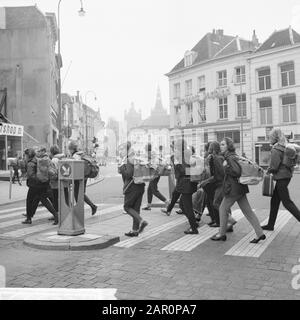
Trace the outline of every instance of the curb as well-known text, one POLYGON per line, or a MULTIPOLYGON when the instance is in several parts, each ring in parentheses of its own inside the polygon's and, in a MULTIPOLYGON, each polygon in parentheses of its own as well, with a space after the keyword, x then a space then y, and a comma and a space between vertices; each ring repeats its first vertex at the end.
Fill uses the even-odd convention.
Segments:
MULTIPOLYGON (((17 203, 26 201, 26 198, 24 198, 22 199, 16 200, 4 203, 0 203, 0 207, 3 206, 11 204, 15 204, 17 203)), ((102 178, 92 183, 87 185, 87 187, 89 187, 99 183, 103 181, 104 179, 105 181, 105 177, 102 177, 102 178)))
POLYGON ((94 240, 88 240, 76 241, 79 240, 78 236, 71 236, 74 237, 70 241, 60 242, 52 242, 46 239, 45 240, 41 239, 42 235, 38 235, 29 237, 23 240, 23 244, 27 246, 32 248, 44 250, 65 251, 80 251, 95 250, 104 249, 113 245, 121 241, 119 236, 113 236, 107 235, 103 236, 99 236, 99 238, 94 240))

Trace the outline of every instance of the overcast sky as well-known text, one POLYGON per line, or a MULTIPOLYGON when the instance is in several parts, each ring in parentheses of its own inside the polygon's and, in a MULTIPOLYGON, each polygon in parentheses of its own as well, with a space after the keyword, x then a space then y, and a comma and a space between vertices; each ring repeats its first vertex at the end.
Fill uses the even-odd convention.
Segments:
MULTIPOLYGON (((185 51, 191 49, 206 33, 216 29, 223 29, 226 35, 238 35, 250 41, 254 28, 260 42, 264 40, 275 30, 283 29, 291 25, 300 33, 300 0, 245 0, 208 0, 111 0, 107 1, 95 0, 83 0, 83 6, 86 13, 85 17, 79 17, 80 0, 61 0, 61 49, 64 65, 62 72, 62 79, 66 76, 63 86, 63 91, 73 95, 79 90, 87 104, 95 108, 100 107, 102 117, 105 121, 109 115, 119 120, 123 119, 124 110, 130 107, 131 102, 134 102, 137 109, 141 108, 143 118, 147 117, 154 106, 157 87, 159 85, 161 89, 163 104, 169 111, 169 94, 168 79, 164 74, 171 70, 176 63, 183 57, 185 51), (93 93, 86 94, 89 90, 96 93, 97 101, 95 102, 93 93)), ((58 0, 0 0, 0 6, 20 6, 36 4, 44 12, 57 12, 58 0)))

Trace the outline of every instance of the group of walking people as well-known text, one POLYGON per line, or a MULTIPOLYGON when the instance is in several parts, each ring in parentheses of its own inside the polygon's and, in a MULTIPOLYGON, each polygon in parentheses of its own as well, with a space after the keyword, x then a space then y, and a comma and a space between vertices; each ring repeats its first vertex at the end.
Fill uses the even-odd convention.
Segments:
MULTIPOLYGON (((288 186, 293 175, 294 168, 286 165, 283 160, 287 141, 280 129, 273 129, 269 137, 272 147, 270 164, 266 174, 272 174, 276 184, 271 198, 269 220, 267 225, 261 226, 257 217, 252 209, 247 197, 249 190, 248 186, 239 182, 242 173, 242 169, 238 161, 240 157, 236 154, 233 139, 225 137, 221 142, 213 141, 205 145, 205 169, 201 174, 202 178, 200 182, 194 182, 191 178, 191 168, 195 151, 188 147, 185 139, 179 139, 171 146, 173 152, 170 161, 175 174, 176 184, 170 201, 161 195, 157 188, 159 177, 151 181, 148 188, 148 204, 144 209, 149 210, 151 207, 152 193, 166 204, 166 208, 161 211, 169 216, 179 198, 179 205, 182 212, 188 218, 189 228, 183 232, 187 234, 198 234, 199 221, 206 205, 211 218, 210 227, 218 227, 220 231, 210 239, 216 241, 227 241, 227 232, 233 232, 233 226, 237 223, 231 214, 231 209, 234 204, 238 204, 242 212, 255 231, 257 237, 250 241, 255 244, 267 238, 263 230, 273 231, 281 201, 286 209, 300 222, 300 211, 289 196, 288 186)), ((138 236, 148 224, 140 215, 140 209, 146 183, 135 183, 133 178, 134 174, 134 161, 135 155, 128 141, 122 152, 123 161, 119 167, 119 171, 122 175, 124 184, 124 209, 133 219, 133 226, 131 231, 125 234, 129 236, 138 236)), ((147 148, 149 153, 149 144, 147 148)))
MULTIPOLYGON (((26 220, 21 223, 26 224, 32 224, 32 219, 35 214, 39 204, 41 202, 53 216, 48 220, 54 220, 53 224, 57 225, 59 221, 59 216, 58 212, 59 208, 58 189, 58 161, 67 157, 67 155, 61 153, 57 144, 50 147, 49 155, 45 147, 41 147, 36 151, 32 148, 27 149, 24 151, 25 159, 25 165, 27 177, 27 182, 28 190, 26 200, 26 220), (39 159, 49 159, 51 170, 47 171, 49 174, 48 178, 42 179, 38 176, 38 163, 39 159), (52 175, 49 173, 50 171, 55 173, 52 175)), ((82 152, 78 150, 78 146, 76 142, 71 141, 68 146, 69 153, 68 157, 80 161, 82 152)), ((97 211, 97 207, 88 197, 86 193, 87 177, 84 180, 84 200, 91 208, 93 216, 97 211)), ((74 193, 76 201, 77 201, 79 189, 79 181, 75 180, 74 193)), ((66 196, 66 189, 65 194, 66 196)))

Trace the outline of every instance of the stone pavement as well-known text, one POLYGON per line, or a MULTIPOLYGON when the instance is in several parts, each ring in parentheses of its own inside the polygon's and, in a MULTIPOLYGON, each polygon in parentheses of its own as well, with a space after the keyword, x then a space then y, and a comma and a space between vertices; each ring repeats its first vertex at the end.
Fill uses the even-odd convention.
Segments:
MULTIPOLYGON (((183 232, 188 225, 184 217, 173 213, 169 218, 156 208, 142 214, 149 224, 138 238, 129 239, 122 234, 131 228, 131 219, 119 209, 102 215, 98 215, 88 219, 87 223, 94 228, 93 232, 101 230, 111 234, 118 234, 121 239, 120 243, 102 250, 74 252, 67 251, 45 251, 23 246, 22 242, 15 239, 1 239, 0 248, 0 263, 6 267, 7 273, 6 287, 49 288, 117 288, 116 297, 120 299, 296 299, 300 299, 297 277, 300 270, 300 226, 293 217, 284 221, 285 223, 279 232, 258 257, 229 255, 225 254, 253 230, 242 216, 233 233, 229 234, 226 242, 214 242, 208 239, 201 241, 189 251, 181 251, 178 247, 173 250, 161 250, 167 245, 177 240, 185 241, 183 232)), ((210 219, 204 214, 199 236, 189 236, 191 240, 203 236, 205 224, 210 219)), ((261 222, 268 216, 268 210, 255 210, 261 222)), ((240 215, 236 207, 234 214, 240 215)))

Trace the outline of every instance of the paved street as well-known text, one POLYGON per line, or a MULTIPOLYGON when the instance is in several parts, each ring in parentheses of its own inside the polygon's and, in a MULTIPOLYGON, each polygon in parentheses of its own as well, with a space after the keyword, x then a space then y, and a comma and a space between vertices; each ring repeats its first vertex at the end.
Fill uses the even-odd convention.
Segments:
MULTIPOLYGON (((248 241, 255 237, 248 223, 237 207, 233 207, 233 214, 238 221, 234 233, 229 234, 226 242, 214 242, 209 239, 217 230, 206 227, 209 218, 204 214, 199 231, 199 235, 184 235, 183 231, 188 227, 185 217, 174 213, 169 217, 161 213, 159 208, 154 208, 149 212, 142 212, 143 216, 150 224, 138 238, 127 239, 123 233, 131 229, 131 219, 122 213, 122 188, 120 176, 116 175, 115 166, 101 168, 101 173, 106 177, 103 181, 88 188, 88 193, 92 200, 100 206, 96 216, 91 217, 89 208, 86 209, 86 225, 94 229, 94 233, 101 232, 120 236, 120 242, 106 249, 79 252, 38 250, 23 245, 23 239, 36 232, 57 230, 48 220, 50 214, 42 207, 37 212, 32 225, 26 226, 21 224, 25 204, 0 206, 0 264, 6 268, 6 287, 48 288, 107 288, 116 289, 116 298, 121 299, 300 299, 300 290, 295 277, 292 285, 293 276, 292 268, 300 263, 300 226, 293 217, 281 208, 275 231, 266 233, 268 239, 259 245, 250 245, 248 241)), ((252 187, 249 199, 261 222, 268 217, 269 198, 261 197, 261 185, 252 187)), ((297 187, 300 183, 300 175, 295 175, 290 187, 291 196, 300 207, 299 191, 297 187)), ((162 192, 167 195, 167 181, 164 177, 159 186, 162 192)))

